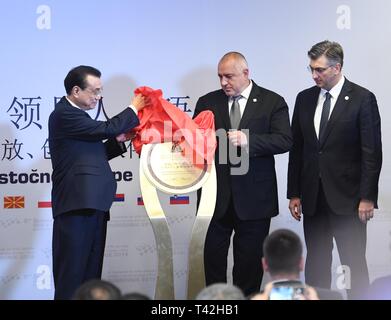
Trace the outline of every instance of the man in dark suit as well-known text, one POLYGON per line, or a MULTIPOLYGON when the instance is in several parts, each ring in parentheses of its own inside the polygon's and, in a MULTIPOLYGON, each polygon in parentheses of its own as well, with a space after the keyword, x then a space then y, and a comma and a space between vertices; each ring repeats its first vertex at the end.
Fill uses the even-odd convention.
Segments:
POLYGON ((369 287, 368 292, 365 292, 362 297, 363 299, 374 300, 391 300, 391 275, 381 277, 377 278, 371 283, 369 287))
POLYGON ((369 283, 368 269, 365 256, 366 246, 366 222, 371 219, 377 206, 378 182, 382 161, 380 118, 376 99, 373 93, 349 81, 342 75, 343 57, 343 49, 337 42, 323 41, 313 46, 308 53, 310 60, 309 68, 316 85, 299 93, 297 97, 292 122, 292 130, 294 141, 289 157, 288 184, 287 196, 290 200, 289 207, 292 216, 300 222, 302 212, 304 216, 304 232, 307 249, 305 272, 306 282, 314 286, 330 288, 333 242, 335 238, 346 281, 339 281, 337 285, 342 283, 348 291, 349 298, 355 298, 365 291, 369 283))
POLYGON ((302 254, 302 244, 298 235, 292 231, 287 229, 278 229, 269 234, 266 238, 263 245, 263 250, 264 256, 262 260, 263 269, 269 273, 272 281, 265 285, 265 290, 261 293, 250 298, 256 300, 283 299, 292 300, 342 300, 342 296, 339 292, 320 288, 313 288, 308 286, 300 280, 300 274, 304 268, 304 258, 302 254), (276 289, 277 295, 274 299, 273 296, 273 289, 276 289), (278 294, 282 292, 289 294, 288 296, 278 294), (281 291, 278 289, 287 289, 281 291))
MULTIPOLYGON (((246 295, 259 290, 263 274, 260 262, 262 255, 262 244, 269 231, 270 219, 278 214, 278 201, 276 175, 274 164, 274 155, 286 152, 290 149, 292 141, 287 104, 282 97, 275 93, 259 86, 249 79, 249 68, 243 55, 237 52, 230 52, 222 57, 218 65, 218 73, 222 89, 210 93, 198 99, 194 116, 205 110, 211 110, 214 115, 218 139, 215 161, 217 174, 217 200, 215 209, 206 238, 204 254, 206 285, 227 281, 227 257, 232 233, 234 230, 233 247, 234 264, 233 269, 233 283, 244 291, 246 295), (239 165, 227 160, 227 149, 233 150, 232 146, 239 152, 241 161, 239 165), (247 162, 248 166, 242 164, 247 162)), ((232 161, 232 151, 228 155, 232 161)))
POLYGON ((99 70, 88 66, 79 66, 69 72, 64 81, 67 96, 62 98, 56 105, 49 118, 49 143, 53 172, 52 178, 53 238, 52 248, 53 258, 53 271, 55 287, 55 299, 70 299, 78 287, 87 280, 101 278, 106 234, 107 221, 109 217, 109 210, 113 202, 116 190, 116 182, 108 162, 112 158, 126 152, 124 133, 140 124, 136 112, 144 107, 144 98, 140 96, 134 97, 130 106, 117 115, 107 121, 97 121, 92 119, 85 110, 93 109, 101 97, 102 87, 99 70), (108 138, 105 144, 101 141, 108 138))

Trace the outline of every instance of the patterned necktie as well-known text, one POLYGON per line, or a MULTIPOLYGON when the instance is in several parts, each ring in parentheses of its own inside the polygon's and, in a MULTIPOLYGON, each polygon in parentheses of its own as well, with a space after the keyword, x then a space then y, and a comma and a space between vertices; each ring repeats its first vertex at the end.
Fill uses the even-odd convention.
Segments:
POLYGON ((329 117, 331 102, 331 94, 328 92, 326 92, 325 96, 326 98, 324 102, 322 111, 320 124, 319 131, 319 140, 320 142, 323 141, 325 131, 329 117))
POLYGON ((233 102, 231 106, 230 112, 230 116, 231 128, 234 129, 238 129, 239 125, 241 119, 239 102, 238 101, 241 97, 241 95, 238 96, 234 97, 233 98, 233 102))

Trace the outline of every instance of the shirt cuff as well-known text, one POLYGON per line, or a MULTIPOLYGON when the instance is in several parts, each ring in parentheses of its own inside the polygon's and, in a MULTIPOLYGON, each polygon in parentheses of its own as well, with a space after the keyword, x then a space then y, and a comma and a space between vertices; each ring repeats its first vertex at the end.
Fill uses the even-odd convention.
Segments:
POLYGON ((129 108, 131 108, 137 116, 138 113, 137 109, 132 105, 129 105, 129 108))

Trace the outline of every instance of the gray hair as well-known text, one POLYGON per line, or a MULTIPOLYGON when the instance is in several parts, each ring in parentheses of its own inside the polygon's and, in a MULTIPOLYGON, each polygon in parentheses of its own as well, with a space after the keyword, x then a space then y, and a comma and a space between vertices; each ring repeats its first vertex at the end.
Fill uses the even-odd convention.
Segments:
POLYGON ((339 43, 326 40, 313 45, 312 47, 308 52, 308 56, 311 60, 315 60, 322 56, 323 54, 332 64, 336 64, 339 63, 342 69, 344 55, 342 47, 339 43))
POLYGON ((237 287, 233 285, 225 283, 216 283, 206 287, 200 291, 196 297, 196 300, 244 300, 246 299, 243 292, 237 287))

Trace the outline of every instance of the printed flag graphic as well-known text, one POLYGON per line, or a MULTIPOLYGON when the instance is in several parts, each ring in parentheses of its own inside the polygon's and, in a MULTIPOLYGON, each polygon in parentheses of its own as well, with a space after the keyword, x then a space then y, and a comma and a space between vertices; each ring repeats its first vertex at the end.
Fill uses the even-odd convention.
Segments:
POLYGON ((170 204, 174 205, 183 204, 189 204, 189 196, 179 196, 175 195, 170 197, 170 204))
POLYGON ((123 194, 116 194, 114 200, 116 202, 124 202, 125 200, 125 195, 123 194))
POLYGON ((143 206, 144 205, 143 198, 141 197, 137 197, 137 205, 143 206))
POLYGON ((38 208, 51 208, 52 206, 52 205, 51 201, 38 201, 38 208))
POLYGON ((3 198, 4 202, 4 208, 7 209, 14 209, 23 208, 25 207, 25 203, 24 196, 6 196, 3 198))

